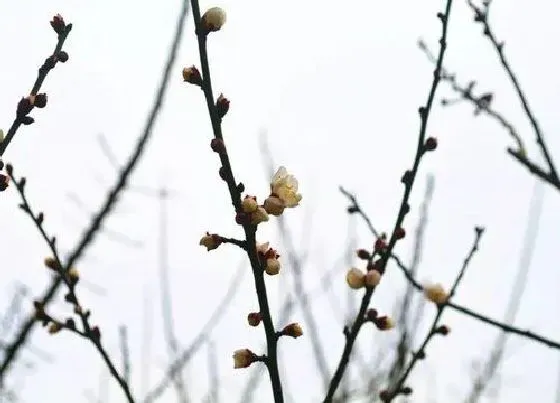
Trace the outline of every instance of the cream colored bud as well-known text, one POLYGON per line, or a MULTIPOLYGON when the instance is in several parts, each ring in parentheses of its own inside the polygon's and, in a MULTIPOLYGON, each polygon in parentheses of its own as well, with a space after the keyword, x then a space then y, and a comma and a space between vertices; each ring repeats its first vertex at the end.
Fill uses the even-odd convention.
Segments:
POLYGON ((364 273, 360 270, 356 268, 351 268, 348 272, 346 276, 346 280, 348 285, 353 289, 357 289, 361 288, 365 286, 365 277, 364 273))
POLYGON ((265 272, 269 275, 277 275, 279 272, 281 266, 279 260, 275 258, 270 258, 266 260, 265 272))
POLYGON ((245 368, 249 367, 254 360, 255 360, 255 356, 253 352, 248 349, 242 349, 235 351, 232 357, 234 360, 234 369, 245 368))
POLYGON ((259 206, 256 211, 254 211, 251 215, 251 224, 252 224, 256 225, 269 220, 269 218, 268 214, 264 208, 260 206, 259 206))
POLYGON ((227 16, 225 11, 219 7, 212 7, 206 11, 202 17, 201 21, 202 25, 207 32, 214 32, 220 30, 226 21, 227 20, 227 16))
POLYGON ((242 210, 246 213, 251 213, 255 212, 258 208, 259 207, 255 196, 246 196, 242 202, 241 204, 242 210))
POLYGON ((376 287, 380 282, 381 278, 381 274, 376 270, 369 270, 366 275, 365 278, 365 284, 369 287, 376 287))
POLYGON ((284 335, 291 336, 295 338, 296 338, 303 335, 303 332, 301 327, 299 323, 292 323, 286 326, 285 326, 282 332, 284 335))
POLYGON ((423 287, 424 296, 430 301, 436 304, 440 305, 446 303, 449 296, 441 284, 431 284, 423 287))
POLYGON ((211 234, 207 232, 206 235, 201 238, 199 242, 199 245, 206 247, 208 251, 216 249, 221 245, 222 241, 218 234, 211 234))

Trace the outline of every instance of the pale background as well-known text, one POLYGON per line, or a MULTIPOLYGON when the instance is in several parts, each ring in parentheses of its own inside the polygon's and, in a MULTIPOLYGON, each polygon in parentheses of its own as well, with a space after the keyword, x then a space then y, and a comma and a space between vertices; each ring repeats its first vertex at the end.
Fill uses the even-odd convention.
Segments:
MULTIPOLYGON (((309 259, 304 271, 306 289, 316 289, 321 273, 339 265, 332 287, 345 311, 344 257, 348 236, 347 202, 337 189, 340 184, 356 192, 379 230, 391 230, 402 193, 399 177, 412 161, 418 128, 417 108, 426 101, 433 68, 415 45, 421 35, 435 51, 441 28, 435 14, 443 9, 444 1, 240 1, 201 2, 201 10, 217 4, 228 12, 227 25, 210 39, 209 52, 215 93, 223 92, 232 102, 223 127, 235 173, 251 193, 266 197, 268 176, 259 149, 259 133, 266 129, 274 161, 284 165, 300 179, 303 205, 286 213, 297 246, 308 248, 309 259)), ((63 249, 71 249, 90 216, 67 196, 73 192, 94 212, 116 173, 99 148, 96 136, 103 132, 122 164, 142 127, 163 66, 180 6, 180 1, 33 1, 0 3, 0 51, 0 126, 6 131, 13 119, 17 100, 30 89, 39 66, 57 41, 47 21, 58 12, 75 25, 65 47, 71 59, 51 72, 43 88, 50 95, 47 108, 32 112, 37 124, 21 128, 3 160, 14 163, 16 174, 28 176, 27 190, 33 206, 45 212, 47 228, 57 236, 63 249)), ((424 159, 405 226, 412 235, 427 173, 435 173, 436 183, 420 278, 450 284, 470 246, 475 224, 488 228, 481 247, 457 295, 457 301, 498 319, 503 313, 519 258, 534 179, 504 153, 511 141, 499 126, 485 118, 473 119, 470 106, 447 109, 435 108, 428 131, 439 139, 438 151, 424 159)), ((244 257, 234 247, 224 247, 209 254, 197 242, 205 230, 240 236, 224 184, 217 176, 218 159, 209 149, 211 126, 201 92, 181 82, 181 67, 199 62, 191 16, 167 98, 147 154, 132 181, 134 185, 154 187, 165 185, 177 192, 170 204, 170 260, 176 334, 186 347, 210 315, 244 257)), ((158 200, 128 191, 105 226, 142 244, 127 247, 109 234, 101 234, 79 267, 86 282, 105 288, 102 296, 83 286, 79 291, 103 332, 103 341, 119 363, 118 325, 127 324, 131 335, 133 389, 138 398, 160 379, 169 359, 161 330, 157 256, 158 200), (151 304, 153 344, 142 369, 142 345, 146 306, 151 304)), ((559 4, 547 0, 495 1, 492 20, 546 134, 553 155, 560 145, 558 115, 560 100, 560 60, 557 56, 559 4)), ((23 402, 87 401, 83 391, 90 389, 97 393, 100 382, 109 385, 102 401, 125 401, 114 380, 104 381, 106 369, 92 346, 70 334, 51 336, 36 328, 32 344, 53 358, 47 363, 28 350, 21 356, 36 367, 27 371, 19 360, 8 381, 23 402)), ((472 360, 481 359, 498 332, 457 314, 447 313, 444 320, 454 329, 449 338, 434 340, 410 382, 416 391, 414 402, 458 401, 469 384, 472 360)), ((497 59, 464 1, 456 1, 451 18, 446 65, 464 80, 477 79, 483 88, 497 92, 495 105, 516 124, 529 145, 534 137, 497 59)), ((557 316, 560 250, 557 246, 560 196, 547 187, 531 272, 517 324, 560 340, 560 320, 557 316)), ((30 287, 24 311, 30 311, 31 297, 40 295, 50 279, 41 262, 48 250, 29 220, 17 207, 19 198, 12 189, 0 198, 1 304, 7 309, 18 281, 30 287)), ((559 356, 551 349, 512 336, 501 373, 500 402, 554 402, 559 356)), ((233 402, 254 368, 233 371, 231 352, 246 346, 260 352, 264 331, 246 326, 245 315, 257 307, 249 265, 242 288, 212 336, 218 360, 222 401, 233 402)), ((322 394, 306 337, 280 341, 286 388, 297 402, 318 402, 322 394)), ((342 318, 326 299, 318 299, 313 306, 328 353, 329 364, 333 372, 343 347, 342 318)), ((388 313, 404 283, 399 271, 391 269, 371 304, 388 313)), ((207 392, 206 348, 184 373, 195 403, 207 392)), ((287 262, 281 276, 267 279, 273 308, 292 282, 287 262)), ((357 219, 349 228, 358 246, 369 247, 373 238, 357 219)), ((259 230, 261 240, 278 240, 274 219, 259 230)), ((254 402, 272 401, 268 381, 262 382, 254 402)), ((396 253, 410 257, 412 236, 397 246, 396 253)), ((367 326, 359 340, 368 345, 373 330, 367 326)), ((176 401, 171 388, 160 402, 176 401)), ((55 308, 62 314, 69 309, 59 301, 55 308)), ((452 94, 444 83, 438 95, 452 94)), ((303 322, 302 315, 296 311, 291 319, 303 322)), ((528 152, 537 157, 538 151, 531 145, 528 152)), ((387 332, 375 340, 390 339, 387 332)))

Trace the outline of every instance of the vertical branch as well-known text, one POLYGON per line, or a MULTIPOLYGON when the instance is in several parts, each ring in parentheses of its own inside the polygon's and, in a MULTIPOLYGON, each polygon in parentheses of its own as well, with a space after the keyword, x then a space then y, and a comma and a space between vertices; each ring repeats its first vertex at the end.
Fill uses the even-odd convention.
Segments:
MULTIPOLYGON (((227 185, 232 203, 236 213, 242 213, 241 204, 241 192, 244 187, 239 185, 234 176, 228 153, 224 143, 221 125, 221 117, 214 100, 207 50, 207 33, 202 25, 201 15, 198 0, 192 0, 191 3, 195 25, 195 32, 197 36, 202 74, 202 79, 200 85, 204 93, 213 131, 214 138, 221 146, 218 152, 221 164, 220 175, 227 185)), ((264 326, 267 344, 267 353, 265 357, 261 357, 267 367, 271 383, 275 403, 283 403, 284 399, 278 366, 277 344, 279 336, 275 329, 270 310, 264 276, 264 269, 261 264, 256 245, 256 225, 244 222, 243 227, 245 233, 246 243, 245 241, 247 255, 252 269, 257 297, 259 305, 259 311, 264 326)))
MULTIPOLYGON (((440 50, 437 63, 433 74, 433 78, 430 90, 425 105, 419 108, 420 122, 420 126, 416 153, 412 169, 408 171, 403 178, 405 189, 393 231, 387 247, 383 254, 380 264, 380 267, 384 270, 395 246, 397 241, 397 232, 401 227, 406 215, 410 208, 408 203, 419 167, 421 159, 426 150, 425 145, 426 134, 428 122, 435 96, 436 91, 441 78, 441 71, 445 52, 447 45, 447 41, 448 24, 451 10, 452 0, 446 0, 445 12, 436 14, 442 23, 442 32, 440 40, 440 50)), ((355 342, 362 325, 365 321, 365 315, 371 299, 374 289, 370 287, 363 296, 359 311, 353 324, 349 330, 346 338, 346 342, 337 368, 333 376, 323 403, 330 403, 346 369, 355 342)))

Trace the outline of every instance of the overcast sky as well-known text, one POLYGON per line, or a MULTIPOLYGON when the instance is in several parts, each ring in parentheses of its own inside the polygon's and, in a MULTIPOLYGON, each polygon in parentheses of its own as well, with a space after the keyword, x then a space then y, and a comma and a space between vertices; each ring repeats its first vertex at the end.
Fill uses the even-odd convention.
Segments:
MULTIPOLYGON (((349 223, 339 185, 357 193, 377 229, 391 231, 402 194, 401 175, 413 160, 418 129, 417 108, 426 101, 433 67, 415 45, 420 36, 436 51, 441 26, 434 14, 443 10, 444 0, 362 1, 201 1, 201 10, 218 4, 229 13, 223 30, 209 38, 209 51, 214 90, 232 100, 223 128, 235 173, 250 193, 266 198, 269 180, 259 149, 259 135, 265 130, 275 164, 284 165, 301 180, 302 206, 285 213, 297 247, 309 256, 303 275, 306 289, 316 290, 321 274, 335 266, 337 270, 332 286, 341 308, 337 311, 325 296, 312 305, 328 352, 329 366, 333 372, 343 347, 341 312, 346 309, 345 256, 349 232, 359 246, 368 248, 373 240, 362 222, 349 223)), ((104 134, 122 165, 140 131, 155 93, 181 2, 32 0, 24 2, 0 2, 2 71, 0 75, 0 128, 7 130, 13 119, 17 101, 31 89, 37 69, 57 41, 48 21, 58 12, 75 25, 65 46, 71 60, 50 73, 43 87, 49 97, 47 108, 34 111, 35 125, 21 128, 3 160, 14 163, 16 174, 28 176, 27 192, 33 205, 46 213, 45 225, 58 239, 62 250, 70 250, 117 174, 99 147, 97 135, 104 134)), ((258 308, 249 267, 240 251, 228 246, 208 254, 197 242, 205 230, 241 237, 241 229, 235 225, 226 187, 217 176, 218 158, 209 150, 211 128, 202 92, 181 82, 181 67, 200 63, 191 16, 165 104, 147 153, 132 180, 134 186, 171 188, 169 249, 176 332, 182 346, 188 346, 214 309, 242 261, 247 272, 237 296, 212 336, 219 369, 222 401, 233 402, 254 369, 232 370, 231 351, 245 347, 262 352, 264 331, 246 326, 246 314, 258 308)), ((450 285, 471 245, 474 225, 487 227, 482 246, 457 293, 457 301, 498 319, 503 316, 520 255, 529 203, 534 191, 534 179, 504 152, 512 144, 505 131, 484 117, 474 119, 469 105, 446 109, 436 106, 427 133, 438 138, 439 148, 423 160, 405 226, 412 235, 428 173, 437 178, 419 278, 450 285)), ((108 232, 100 235, 79 266, 87 286, 78 289, 115 360, 119 361, 118 325, 129 326, 132 360, 132 387, 138 398, 159 381, 169 360, 162 333, 158 275, 158 201, 130 190, 123 196, 105 228, 132 239, 127 245, 108 232), (151 317, 152 348, 142 347, 146 316, 151 317)), ((553 155, 560 146, 558 112, 560 101, 560 65, 555 38, 560 37, 557 2, 542 0, 528 2, 495 0, 492 21, 545 132, 553 155)), ((71 334, 47 335, 37 328, 31 344, 53 358, 48 363, 27 349, 9 379, 23 402, 87 401, 83 391, 97 393, 107 371, 93 347, 71 334), (34 362, 34 370, 25 370, 23 362, 34 362)), ((429 345, 428 359, 417 367, 410 382, 416 391, 414 402, 459 401, 469 383, 472 362, 485 357, 486 347, 499 333, 456 313, 447 313, 443 320, 453 328, 452 334, 429 345)), ((532 156, 539 158, 531 129, 496 57, 464 1, 454 1, 445 63, 464 83, 476 78, 481 89, 496 91, 495 105, 518 127, 532 156)), ((557 240, 560 217, 560 195, 545 186, 543 211, 527 286, 516 324, 560 340, 560 321, 556 315, 559 250, 557 240)), ((17 208, 18 194, 12 189, 0 197, 1 295, 2 310, 8 307, 19 282, 29 287, 25 311, 48 284, 49 275, 41 263, 48 251, 29 219, 17 208)), ((503 385, 499 399, 504 402, 553 402, 560 355, 547 348, 512 336, 501 373, 503 385)), ((319 402, 322 392, 306 337, 280 341, 286 387, 297 402, 319 402)), ((391 266, 371 305, 389 314, 404 284, 401 274, 391 266)), ((206 347, 184 372, 195 401, 201 401, 208 388, 206 347)), ((267 279, 274 316, 292 278, 287 260, 280 276, 267 279)), ((283 253, 274 219, 259 230, 259 240, 269 240, 283 253)), ((113 402, 125 401, 112 378, 104 400, 113 402)), ((398 244, 396 252, 409 261, 413 236, 398 244)), ((254 401, 271 401, 269 381, 262 383, 254 401)), ((365 327, 360 337, 365 354, 371 349, 372 328, 365 327)), ((69 311, 60 299, 53 309, 61 315, 69 311)), ((390 333, 376 337, 376 346, 390 341, 390 333)), ((453 94, 442 83, 437 98, 453 94)), ((160 401, 175 402, 172 389, 160 401)), ((290 318, 305 325, 298 310, 290 318)), ((428 321, 434 314, 432 307, 426 310, 428 321)))

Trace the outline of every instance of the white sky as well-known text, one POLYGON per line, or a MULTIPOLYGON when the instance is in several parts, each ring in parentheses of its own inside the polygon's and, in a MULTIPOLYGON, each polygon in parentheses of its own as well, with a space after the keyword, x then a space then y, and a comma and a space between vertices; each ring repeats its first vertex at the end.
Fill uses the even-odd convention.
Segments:
MULTIPOLYGON (((266 197, 268 179, 258 147, 259 132, 266 128, 274 160, 298 176, 304 197, 302 207, 286 213, 297 245, 308 245, 309 260, 303 271, 307 290, 315 288, 321 272, 339 264, 333 288, 341 303, 346 305, 343 258, 348 234, 347 202, 337 190, 340 184, 356 192, 379 230, 392 229, 402 191, 400 176, 412 161, 418 128, 417 107, 425 102, 433 68, 415 45, 421 35, 435 51, 441 28, 435 16, 445 1, 271 1, 230 0, 211 3, 201 0, 201 10, 217 4, 228 12, 227 25, 210 39, 209 49, 215 93, 223 92, 232 101, 223 128, 236 175, 254 195, 266 197)), ((18 99, 30 89, 38 68, 57 40, 48 23, 57 11, 75 25, 65 46, 71 61, 55 68, 42 88, 50 95, 47 108, 32 112, 37 124, 20 129, 4 158, 15 165, 16 174, 28 176, 27 192, 33 205, 46 213, 46 225, 66 251, 71 248, 90 217, 67 197, 74 192, 93 212, 116 175, 95 140, 103 132, 122 163, 144 124, 167 52, 180 2, 32 0, 25 2, 0 2, 0 48, 3 69, 0 75, 0 128, 9 129, 18 99)), ((472 242, 474 225, 483 225, 488 229, 456 300, 495 318, 502 317, 518 262, 534 179, 504 153, 511 140, 499 126, 485 118, 473 119, 470 107, 434 108, 428 132, 439 139, 438 151, 424 159, 405 228, 413 233, 427 173, 435 173, 436 184, 420 277, 450 284, 472 242)), ((210 254, 196 244, 206 229, 226 235, 239 235, 225 186, 217 177, 218 159, 209 149, 211 129, 202 93, 182 83, 180 69, 199 61, 191 17, 167 99, 148 151, 132 183, 152 187, 165 185, 179 193, 170 204, 170 258, 177 336, 186 347, 211 313, 243 258, 238 250, 226 246, 210 254)), ((99 296, 84 287, 79 290, 102 330, 104 343, 119 363, 118 326, 123 323, 130 327, 134 390, 138 396, 159 380, 168 360, 161 330, 157 269, 158 201, 128 191, 105 226, 141 242, 141 247, 128 247, 101 234, 79 267, 86 281, 104 287, 107 295, 99 296), (151 295, 154 339, 144 385, 140 365, 145 291, 151 295)), ((560 61, 555 52, 560 6, 547 0, 495 1, 492 20, 545 132, 553 154, 560 145, 557 106, 560 102, 560 61)), ((32 373, 19 365, 10 379, 24 402, 85 401, 84 390, 97 390, 106 370, 92 347, 68 333, 51 337, 37 329, 32 343, 54 358, 47 364, 28 351, 22 357, 36 364, 32 373)), ((416 369, 410 383, 416 389, 415 402, 459 400, 468 384, 471 361, 485 357, 486 346, 498 333, 457 314, 444 316, 454 333, 431 344, 427 360, 416 369)), ((538 156, 530 128, 497 59, 463 1, 454 2, 446 63, 465 82, 476 78, 481 88, 496 91, 495 105, 517 125, 533 156, 538 156)), ((517 324, 560 340, 560 322, 556 317, 559 250, 556 245, 560 197, 548 188, 529 281, 517 324)), ((47 250, 28 218, 18 208, 17 192, 9 191, 0 199, 2 305, 8 307, 17 281, 28 285, 32 296, 40 295, 50 279, 41 262, 47 250)), ((558 353, 513 336, 506 353, 500 402, 554 401, 558 353)), ((245 315, 257 307, 248 265, 242 288, 213 336, 219 365, 222 401, 231 402, 254 369, 233 371, 230 352, 244 346, 260 352, 264 331, 246 326, 245 315)), ((297 402, 317 402, 322 395, 306 337, 280 342, 287 387, 297 402)), ((333 372, 343 346, 342 319, 325 298, 318 298, 314 307, 333 372)), ((385 278, 371 305, 389 313, 404 280, 395 268, 385 278)), ((185 373, 196 402, 207 392, 206 352, 204 348, 185 373)), ((291 282, 287 263, 280 277, 267 279, 273 307, 291 282)), ((282 251, 273 219, 259 231, 261 240, 269 240, 282 251)), ((368 247, 373 241, 361 221, 356 225, 358 245, 368 247)), ((114 381, 110 379, 108 395, 111 402, 124 401, 114 381)), ((254 402, 271 400, 268 382, 263 382, 254 402)), ((397 253, 410 257, 412 236, 398 245, 397 253)), ((372 331, 367 327, 360 338, 366 352, 372 331)), ((175 401, 171 389, 160 402, 175 401)), ((69 309, 59 302, 55 309, 62 314, 69 309)), ((438 96, 451 93, 443 83, 438 96)), ((291 319, 304 322, 298 311, 291 319)), ((390 339, 385 333, 375 340, 390 339)))

